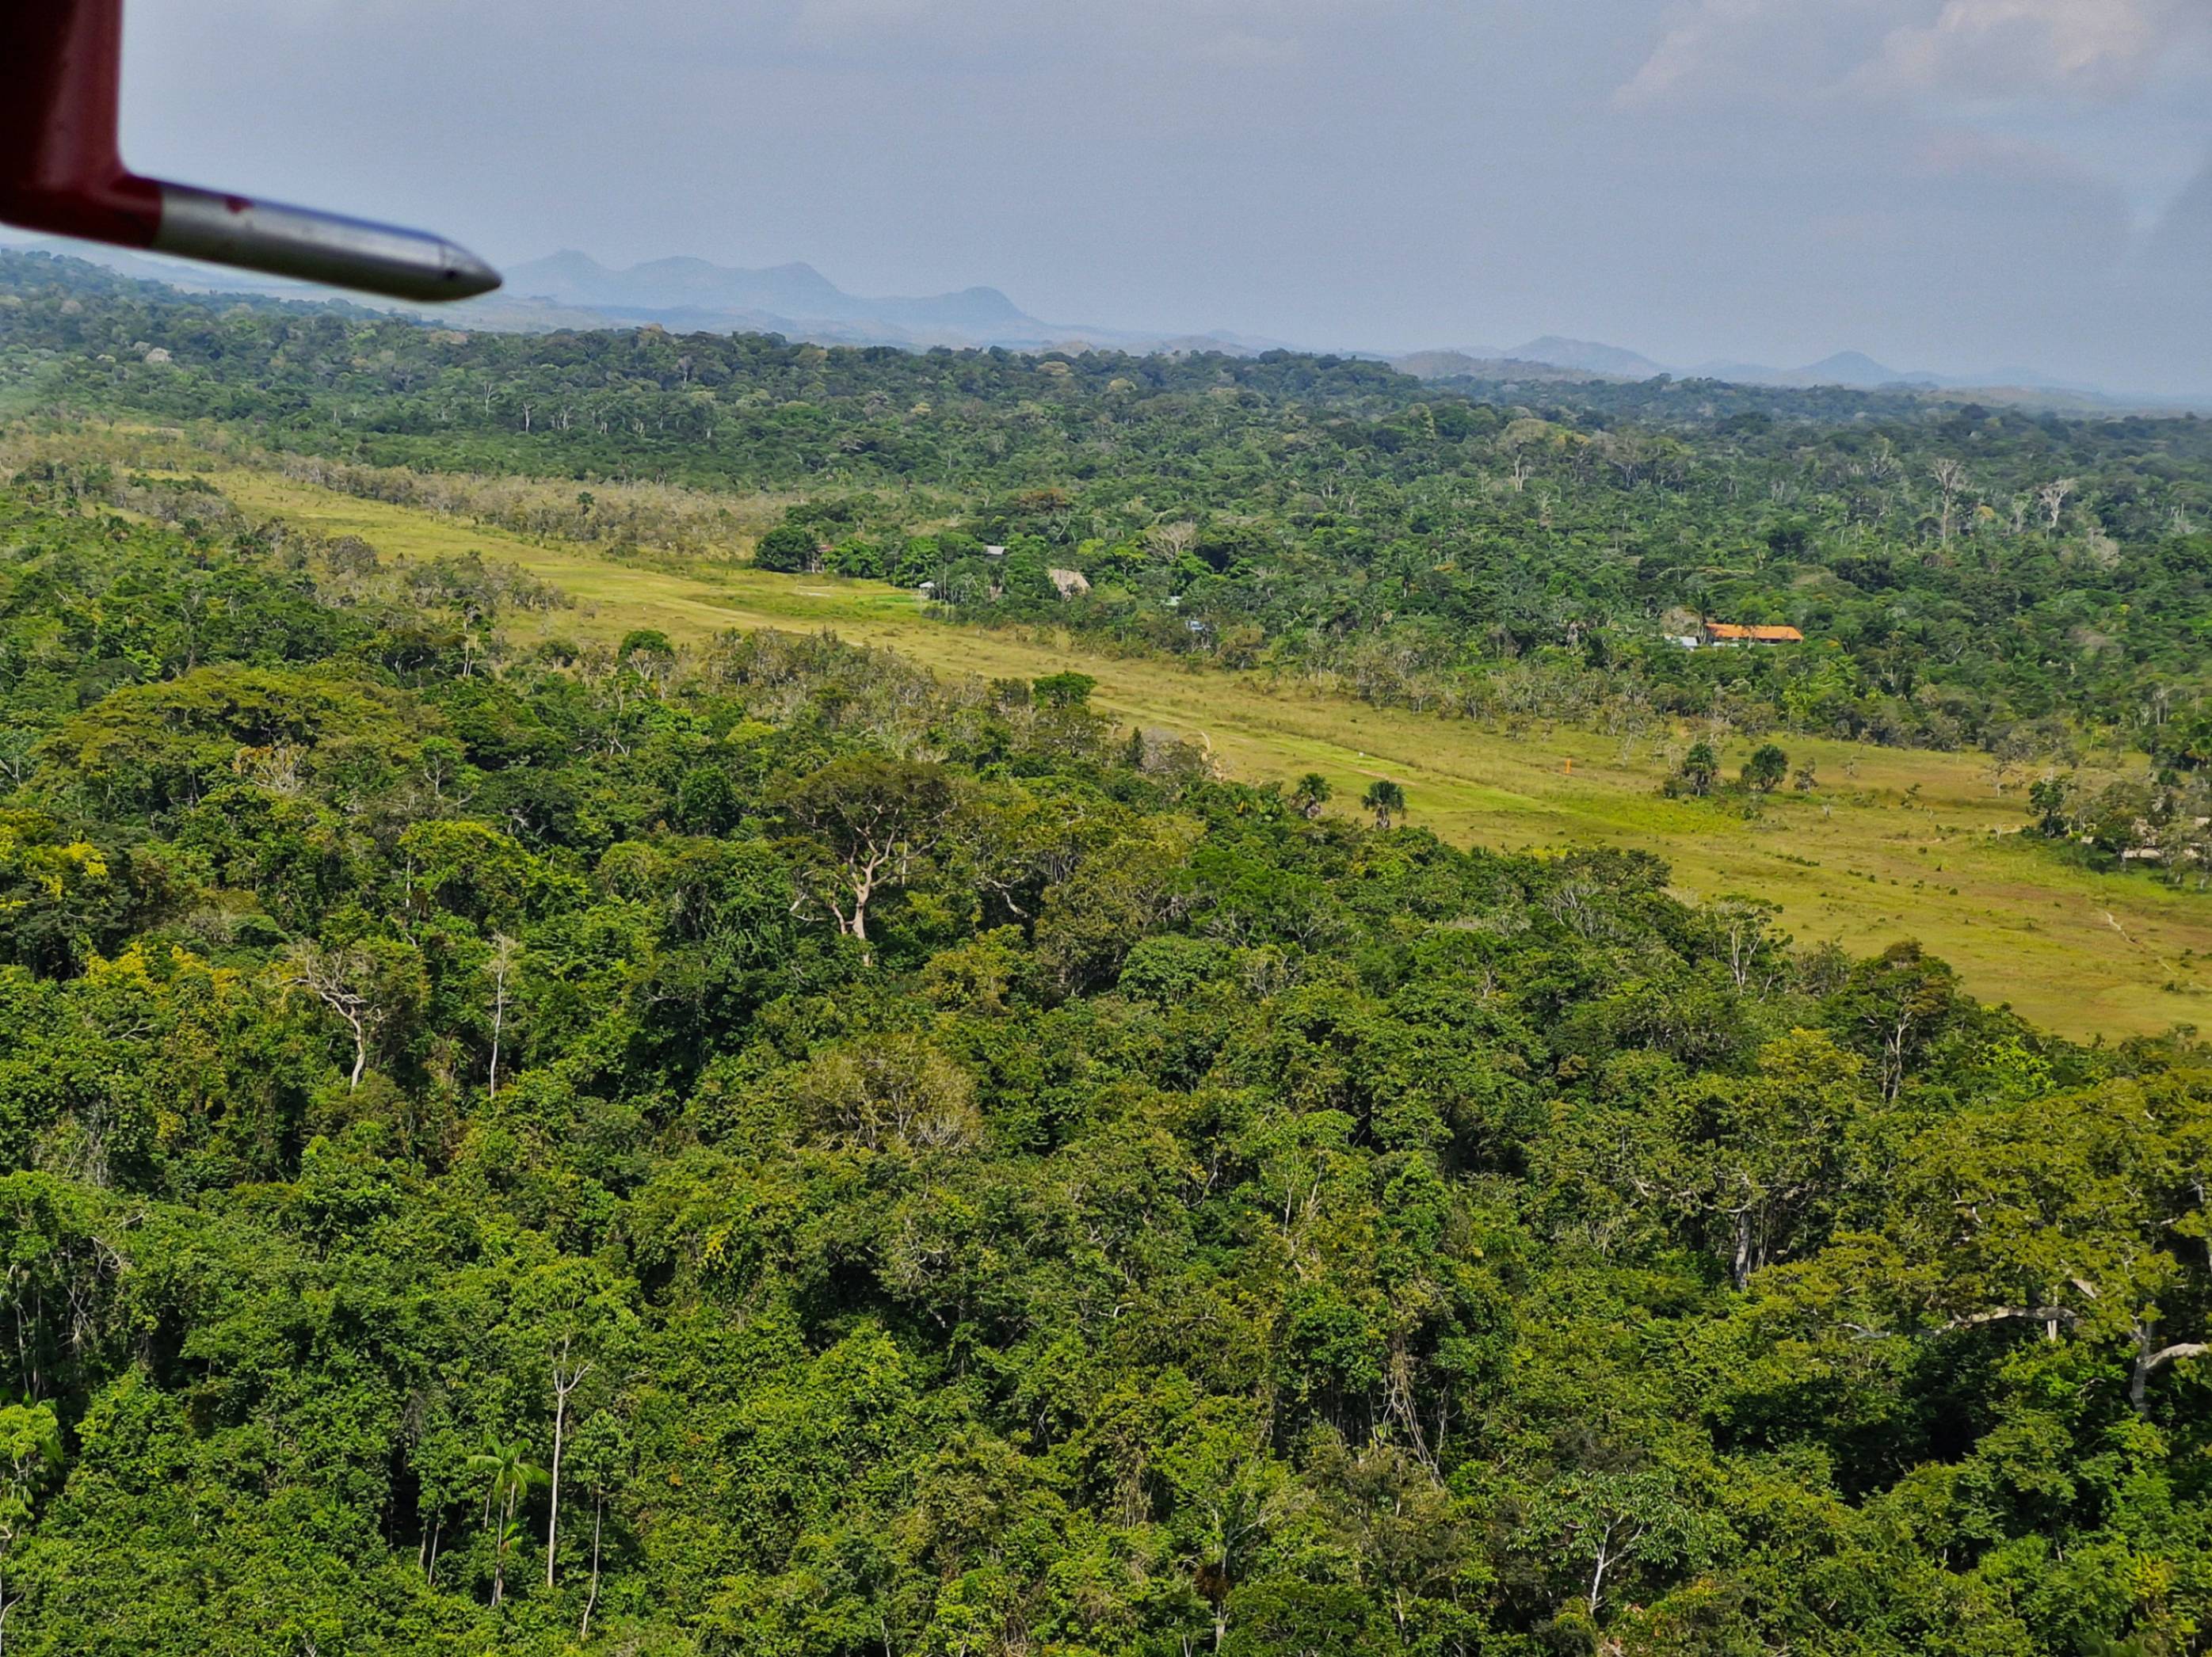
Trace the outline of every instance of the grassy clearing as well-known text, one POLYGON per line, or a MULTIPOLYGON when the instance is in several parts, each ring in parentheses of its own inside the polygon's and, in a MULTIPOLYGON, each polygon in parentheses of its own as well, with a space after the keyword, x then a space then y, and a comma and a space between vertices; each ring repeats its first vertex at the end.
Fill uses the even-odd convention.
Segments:
POLYGON ((832 628, 848 640, 889 646, 942 671, 1024 677, 1076 667, 1100 681, 1096 703, 1121 720, 1201 736, 1234 775, 1265 780, 1321 771, 1347 797, 1382 774, 1407 785, 1418 821, 1456 842, 1511 848, 1607 844, 1648 849, 1668 858, 1684 895, 1749 893, 1778 902, 1801 943, 1832 938, 1858 954, 1913 936, 1952 962, 1984 1000, 2008 1002, 2039 1023, 2079 1036, 2157 1032, 2212 1008, 2202 960, 2212 955, 2212 901, 2157 888, 2145 878, 2076 871, 2014 835, 2024 817, 2019 793, 1998 794, 1981 757, 1884 750, 1801 738, 1785 741, 1794 761, 1814 761, 1823 786, 1812 798, 1778 796, 1760 819, 1747 822, 1708 804, 1658 798, 1659 762, 1600 735, 1569 730, 1509 737, 1465 721, 1393 711, 1154 660, 1129 660, 928 620, 911 592, 877 583, 780 576, 719 566, 689 574, 625 566, 576 546, 544 543, 243 470, 211 478, 241 507, 368 539, 388 555, 405 558, 476 550, 523 566, 574 596, 578 608, 531 624, 574 636, 609 637, 643 625, 693 641, 728 628, 832 628))

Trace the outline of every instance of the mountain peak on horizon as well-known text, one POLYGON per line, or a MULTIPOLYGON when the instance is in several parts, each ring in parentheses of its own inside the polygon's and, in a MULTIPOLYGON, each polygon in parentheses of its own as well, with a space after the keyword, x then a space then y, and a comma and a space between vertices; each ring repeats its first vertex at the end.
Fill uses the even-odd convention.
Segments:
POLYGON ((1870 371, 1890 372, 1886 366, 1863 352, 1852 348, 1832 353, 1808 367, 1832 367, 1857 368, 1870 371))
POLYGON ((1900 372, 1856 349, 1845 349, 1790 373, 1792 379, 1866 388, 1887 385, 1935 383, 1933 375, 1900 372))
POLYGON ((591 254, 580 249, 565 248, 524 265, 514 267, 510 273, 525 270, 550 272, 605 275, 612 273, 591 254))

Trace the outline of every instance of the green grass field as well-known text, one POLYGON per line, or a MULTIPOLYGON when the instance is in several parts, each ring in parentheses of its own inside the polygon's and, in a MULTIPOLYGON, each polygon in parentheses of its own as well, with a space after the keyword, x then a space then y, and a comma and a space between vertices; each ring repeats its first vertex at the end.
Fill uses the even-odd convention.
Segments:
POLYGON ((224 471, 210 479, 244 509, 367 539, 389 557, 418 557, 474 550, 522 566, 568 592, 578 607, 528 626, 588 639, 650 626, 692 641, 732 627, 835 631, 847 640, 889 646, 941 672, 1030 677, 1073 667, 1098 679, 1095 704, 1122 721, 1202 737, 1231 774, 1259 781, 1320 771, 1346 797, 1385 774, 1406 785, 1417 822, 1459 843, 1514 848, 1610 844, 1655 851, 1670 861, 1678 892, 1697 899, 1737 892, 1776 901, 1801 944, 1834 939, 1857 954, 1913 937, 1952 962, 1984 1000, 2009 1003, 2037 1023, 2079 1037, 2154 1033, 2212 1011, 2200 962, 2212 952, 2212 899, 2169 891, 2142 877, 2078 871, 2015 833, 2025 816, 2019 791, 1999 794, 1983 756, 1906 751, 1794 737, 1784 740, 1794 762, 1814 761, 1823 786, 1813 797, 1777 796, 1761 817, 1747 822, 1709 804, 1659 798, 1661 764, 1647 748, 1630 756, 1610 737, 1569 729, 1507 737, 1464 719, 1427 717, 1270 685, 1261 678, 1094 654, 1076 646, 951 625, 924 616, 913 593, 878 583, 764 574, 744 567, 704 566, 694 575, 621 565, 580 547, 548 544, 249 471, 224 471))

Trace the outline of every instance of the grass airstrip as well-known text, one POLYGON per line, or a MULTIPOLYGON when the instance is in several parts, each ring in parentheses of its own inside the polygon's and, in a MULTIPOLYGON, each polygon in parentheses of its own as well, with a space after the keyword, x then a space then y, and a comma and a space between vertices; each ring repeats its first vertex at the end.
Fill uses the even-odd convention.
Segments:
MULTIPOLYGON (((1242 675, 1092 652, 1077 643, 954 626, 925 615, 914 592, 880 583, 770 574, 735 564, 640 567, 575 544, 547 543, 307 485, 270 472, 224 470, 208 479, 249 514, 281 515, 324 533, 359 535, 390 558, 424 557, 474 551, 520 566, 562 588, 576 604, 544 625, 568 637, 612 637, 642 626, 694 641, 729 628, 830 629, 849 641, 890 647, 940 672, 1026 677, 1074 668, 1099 681, 1093 704, 1123 722, 1202 737, 1231 775, 1258 781, 1322 772, 1349 801, 1374 777, 1392 776, 1408 789, 1414 821, 1458 843, 1521 849, 1607 844, 1650 850, 1669 861, 1676 891, 1692 899, 1747 893, 1776 902, 1801 944, 1832 939, 1860 955, 1912 937, 1951 962, 1984 1001, 2008 1003, 2035 1023, 2081 1038, 2154 1033, 2212 1016, 2212 897, 2173 891, 2145 877, 2081 870, 2017 834, 2025 816, 2021 783, 2000 793, 1985 756, 1893 750, 1791 737, 1779 738, 1795 762, 1814 762, 1820 783, 1813 795, 1778 794, 1751 821, 1706 802, 1669 802, 1656 794, 1664 765, 1650 741, 1631 748, 1596 732, 1556 727, 1506 734, 1470 720, 1395 711, 1242 675)), ((1732 768, 1748 745, 1739 742, 1723 756, 1732 768)))

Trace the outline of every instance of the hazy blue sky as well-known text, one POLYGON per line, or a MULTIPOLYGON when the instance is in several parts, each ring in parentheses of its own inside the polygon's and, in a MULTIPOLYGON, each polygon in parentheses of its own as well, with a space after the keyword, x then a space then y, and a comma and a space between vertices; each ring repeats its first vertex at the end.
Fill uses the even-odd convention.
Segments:
POLYGON ((1516 341, 1545 331, 1607 339, 1677 364, 1726 357, 1794 365, 1850 346, 1899 366, 1970 372, 2011 362, 2143 390, 2212 392, 2212 0, 131 0, 125 142, 135 163, 171 176, 430 225, 509 262, 574 246, 612 264, 684 252, 747 265, 804 258, 851 290, 908 294, 990 282, 1050 320, 1175 329, 1223 327, 1308 343, 1376 348, 1516 341))

